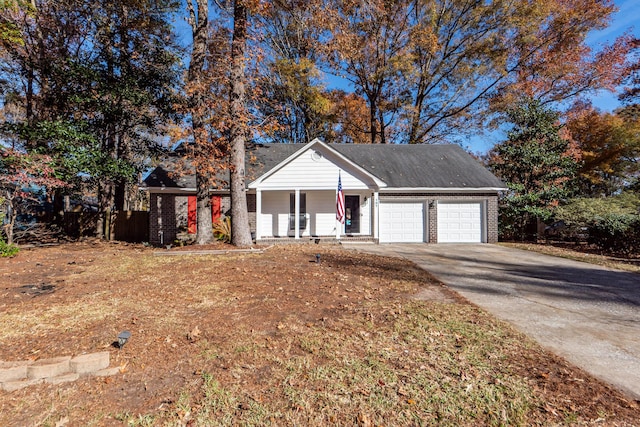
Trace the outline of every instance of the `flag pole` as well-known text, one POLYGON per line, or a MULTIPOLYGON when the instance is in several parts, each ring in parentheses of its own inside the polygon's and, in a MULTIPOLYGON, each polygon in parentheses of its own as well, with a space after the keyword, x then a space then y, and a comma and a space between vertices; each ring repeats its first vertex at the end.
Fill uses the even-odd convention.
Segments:
POLYGON ((341 232, 342 224, 344 224, 345 211, 344 198, 341 181, 341 171, 339 170, 338 186, 336 193, 336 239, 339 241, 341 237, 341 232))

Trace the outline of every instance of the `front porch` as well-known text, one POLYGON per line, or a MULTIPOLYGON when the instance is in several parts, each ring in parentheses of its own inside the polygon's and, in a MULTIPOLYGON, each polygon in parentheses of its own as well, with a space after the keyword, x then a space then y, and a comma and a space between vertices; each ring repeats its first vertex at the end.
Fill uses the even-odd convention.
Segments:
POLYGON ((279 242, 293 240, 300 240, 305 242, 318 240, 323 243, 330 241, 337 242, 341 240, 378 242, 375 208, 378 193, 370 190, 357 190, 345 191, 345 220, 343 225, 336 220, 336 191, 327 189, 319 190, 256 190, 255 195, 255 242, 279 242))

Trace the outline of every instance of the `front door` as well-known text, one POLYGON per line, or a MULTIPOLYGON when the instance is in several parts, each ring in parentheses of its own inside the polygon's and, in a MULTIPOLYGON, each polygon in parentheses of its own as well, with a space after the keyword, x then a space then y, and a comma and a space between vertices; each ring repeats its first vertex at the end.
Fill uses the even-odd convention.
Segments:
POLYGON ((349 234, 360 233, 360 211, 359 213, 360 204, 359 200, 360 196, 345 195, 345 233, 349 234))

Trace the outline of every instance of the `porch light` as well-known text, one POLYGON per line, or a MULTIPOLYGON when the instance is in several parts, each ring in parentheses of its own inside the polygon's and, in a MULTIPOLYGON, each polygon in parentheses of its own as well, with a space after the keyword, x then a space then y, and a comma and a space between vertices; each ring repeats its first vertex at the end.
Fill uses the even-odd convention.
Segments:
POLYGON ((130 332, 125 330, 125 331, 120 332, 117 338, 118 338, 118 345, 120 349, 126 344, 131 335, 131 333, 130 332))

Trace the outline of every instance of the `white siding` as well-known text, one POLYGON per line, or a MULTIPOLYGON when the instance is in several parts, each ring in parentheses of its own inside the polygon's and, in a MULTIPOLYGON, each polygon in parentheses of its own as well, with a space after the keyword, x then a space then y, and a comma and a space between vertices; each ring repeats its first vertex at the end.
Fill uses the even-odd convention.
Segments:
POLYGON ((336 217, 336 195, 335 191, 313 191, 307 193, 307 208, 310 218, 310 231, 312 235, 320 236, 335 235, 336 217))
MULTIPOLYGON (((324 190, 322 191, 300 191, 306 193, 307 225, 306 230, 301 230, 300 237, 313 236, 333 236, 336 232, 336 190, 324 190)), ((293 230, 288 230, 289 222, 289 194, 294 191, 262 191, 261 238, 294 236, 293 230)), ((360 193, 360 234, 365 235, 371 234, 371 195, 367 193, 360 193), (368 201, 363 202, 366 196, 368 201)), ((355 193, 346 193, 351 196, 355 193)))
POLYGON ((309 189, 333 189, 337 188, 338 176, 340 169, 343 189, 345 193, 350 190, 360 190, 369 188, 363 180, 367 177, 358 177, 353 175, 346 170, 342 170, 332 162, 323 156, 320 157, 312 155, 316 152, 311 148, 260 183, 259 186, 262 190, 297 188, 302 190, 309 189))
POLYGON ((371 220, 372 217, 371 212, 371 194, 367 193, 368 194, 361 194, 360 203, 360 234, 365 235, 372 235, 371 220), (367 200, 364 201, 365 196, 367 200))
POLYGON ((288 236, 289 206, 289 196, 290 192, 278 191, 271 192, 262 192, 262 237, 284 237, 288 236))

